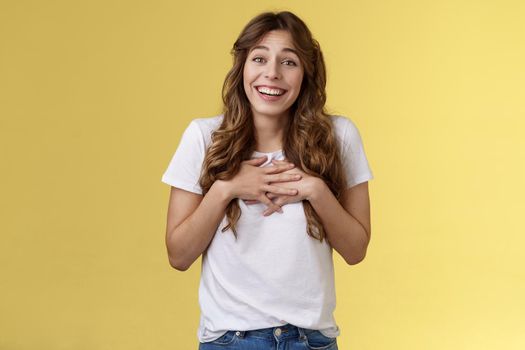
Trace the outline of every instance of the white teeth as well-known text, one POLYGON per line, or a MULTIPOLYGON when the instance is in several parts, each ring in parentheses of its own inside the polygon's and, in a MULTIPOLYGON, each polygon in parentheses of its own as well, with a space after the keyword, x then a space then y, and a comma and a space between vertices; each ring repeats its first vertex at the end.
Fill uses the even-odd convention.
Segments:
POLYGON ((273 95, 275 96, 282 95, 284 92, 284 90, 278 89, 272 89, 265 87, 258 87, 257 90, 262 93, 269 95, 273 95))

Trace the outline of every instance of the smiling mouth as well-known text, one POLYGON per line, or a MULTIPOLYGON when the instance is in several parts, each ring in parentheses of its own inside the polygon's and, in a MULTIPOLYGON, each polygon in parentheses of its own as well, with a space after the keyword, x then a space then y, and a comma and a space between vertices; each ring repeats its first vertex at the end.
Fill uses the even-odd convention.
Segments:
POLYGON ((258 86, 254 88, 260 93, 267 96, 281 96, 283 95, 288 91, 283 89, 277 88, 271 88, 263 86, 258 86))

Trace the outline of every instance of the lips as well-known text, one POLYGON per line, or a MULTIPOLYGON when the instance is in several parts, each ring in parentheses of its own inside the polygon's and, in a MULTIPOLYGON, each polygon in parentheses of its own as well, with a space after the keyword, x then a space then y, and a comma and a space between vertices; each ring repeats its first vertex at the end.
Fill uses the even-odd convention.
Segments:
POLYGON ((286 90, 276 86, 263 85, 255 86, 255 90, 261 99, 267 102, 277 101, 281 99, 286 93, 289 90, 286 90))
POLYGON ((263 94, 273 96, 279 96, 284 94, 288 90, 275 86, 264 85, 260 85, 255 87, 257 91, 263 94))

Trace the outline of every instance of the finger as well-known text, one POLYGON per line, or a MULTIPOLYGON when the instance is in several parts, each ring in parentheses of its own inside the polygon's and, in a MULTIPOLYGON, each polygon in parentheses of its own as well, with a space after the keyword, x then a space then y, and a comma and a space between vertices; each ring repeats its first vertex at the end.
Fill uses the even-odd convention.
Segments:
POLYGON ((300 180, 302 178, 301 174, 286 174, 282 173, 280 174, 266 175, 265 180, 265 181, 269 183, 278 182, 284 182, 300 180))
POLYGON ((280 164, 291 163, 293 162, 291 162, 287 159, 280 160, 274 159, 273 158, 271 162, 275 164, 280 164))
POLYGON ((263 216, 269 216, 275 212, 277 211, 278 212, 281 214, 283 214, 283 212, 282 208, 278 207, 270 207, 266 209, 263 213, 263 216), (279 209, 276 209, 277 208, 279 209))
POLYGON ((268 193, 267 191, 266 196, 269 198, 275 203, 277 202, 275 201, 274 200, 274 199, 283 197, 288 196, 288 197, 291 195, 282 195, 276 194, 269 192, 268 193))
POLYGON ((269 208, 267 209, 263 212, 263 216, 269 216, 275 212, 275 210, 269 208))
POLYGON ((278 160, 274 159, 269 163, 271 163, 275 166, 284 166, 291 165, 292 168, 296 168, 298 169, 299 170, 303 170, 300 168, 298 168, 297 167, 294 163, 287 160, 278 160))
POLYGON ((266 193, 266 196, 271 199, 273 199, 277 197, 278 197, 278 195, 271 193, 266 193))
POLYGON ((264 185, 262 188, 264 191, 273 193, 277 194, 292 195, 296 195, 297 193, 297 189, 290 189, 288 188, 271 185, 264 185))
POLYGON ((247 160, 244 160, 243 163, 254 165, 258 165, 264 163, 267 159, 267 157, 268 156, 264 155, 260 157, 247 160))
POLYGON ((281 213, 282 213, 282 209, 271 201, 265 194, 262 194, 259 198, 260 201, 265 204, 274 211, 278 211, 281 213))
MULTIPOLYGON (((283 214, 282 206, 285 204, 286 204, 286 199, 280 199, 282 200, 277 199, 279 200, 273 201, 274 205, 275 203, 279 208, 278 212, 282 214, 283 214)), ((268 216, 275 212, 276 210, 273 208, 267 208, 263 214, 264 216, 268 216)))
POLYGON ((273 203, 281 207, 286 204, 288 203, 287 197, 288 198, 290 198, 291 197, 279 196, 273 203))
POLYGON ((285 164, 281 164, 263 168, 264 169, 264 173, 269 174, 274 174, 282 172, 293 169, 295 166, 295 165, 291 163, 287 163, 285 164))

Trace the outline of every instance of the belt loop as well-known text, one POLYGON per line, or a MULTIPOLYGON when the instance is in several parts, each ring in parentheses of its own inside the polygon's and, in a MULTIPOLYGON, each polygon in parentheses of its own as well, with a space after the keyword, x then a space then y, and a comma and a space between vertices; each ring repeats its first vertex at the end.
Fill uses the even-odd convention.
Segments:
POLYGON ((306 338, 306 336, 303 328, 299 327, 297 327, 298 331, 299 331, 300 337, 298 337, 302 340, 305 340, 306 338))

